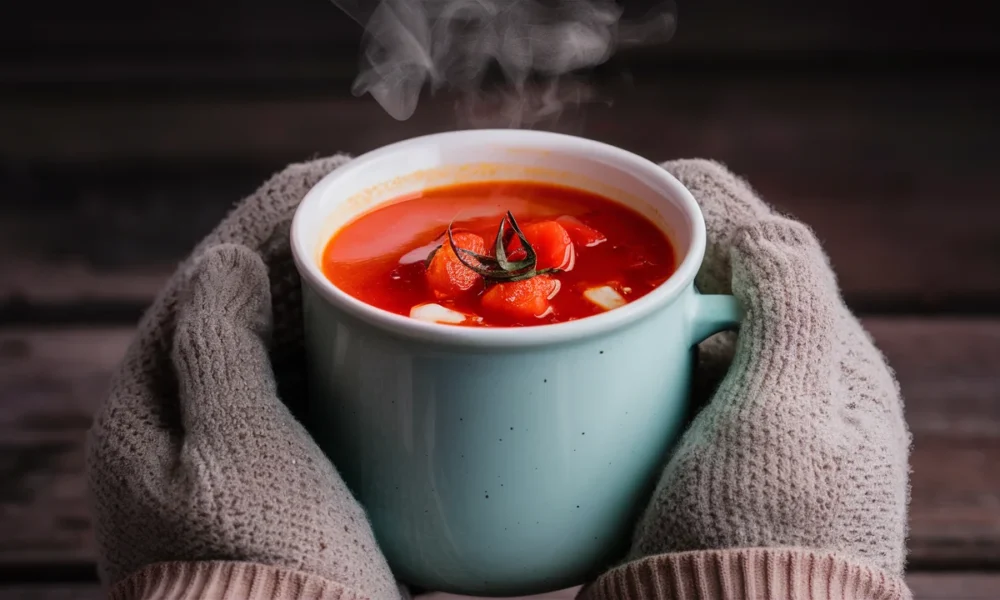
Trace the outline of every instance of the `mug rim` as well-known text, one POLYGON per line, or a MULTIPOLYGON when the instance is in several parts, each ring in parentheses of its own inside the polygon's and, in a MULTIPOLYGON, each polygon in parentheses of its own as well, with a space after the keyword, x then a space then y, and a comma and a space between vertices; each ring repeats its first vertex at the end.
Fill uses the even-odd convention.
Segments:
POLYGON ((508 129, 469 129, 431 134, 405 139, 362 154, 328 173, 307 192, 296 209, 291 225, 290 243, 296 268, 303 282, 327 302, 351 316, 379 329, 405 338, 443 344, 482 348, 502 348, 552 345, 596 336, 628 326, 673 303, 694 280, 704 256, 706 244, 706 227, 702 212, 690 191, 663 167, 632 152, 598 141, 573 135, 543 131, 508 129), (692 232, 685 257, 667 280, 642 297, 616 309, 572 321, 523 327, 478 328, 425 322, 377 308, 349 295, 327 279, 318 263, 312 257, 311 246, 303 231, 307 220, 323 215, 314 215, 324 196, 336 186, 338 180, 386 157, 432 142, 446 143, 473 139, 477 144, 490 143, 555 151, 571 147, 614 164, 626 163, 667 188, 675 201, 691 220, 692 232))

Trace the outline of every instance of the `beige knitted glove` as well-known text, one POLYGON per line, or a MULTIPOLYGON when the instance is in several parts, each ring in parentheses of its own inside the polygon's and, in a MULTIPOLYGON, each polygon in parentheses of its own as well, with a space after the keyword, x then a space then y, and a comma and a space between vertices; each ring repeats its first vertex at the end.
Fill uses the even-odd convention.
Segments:
POLYGON ((910 441, 898 388, 884 359, 842 301, 831 267, 817 240, 804 225, 776 215, 752 193, 749 187, 717 164, 704 161, 680 161, 664 165, 690 189, 705 212, 710 245, 697 284, 704 293, 735 293, 747 311, 739 337, 722 336, 703 347, 700 376, 712 378, 728 367, 728 372, 675 448, 646 511, 638 523, 628 563, 604 575, 584 593, 596 598, 904 598, 910 595, 903 582, 908 491, 908 454, 910 441))
POLYGON ((302 382, 300 293, 287 238, 293 211, 309 187, 346 159, 337 158, 291 167, 274 178, 240 206, 195 250, 141 321, 138 334, 113 381, 110 396, 98 414, 88 440, 88 471, 102 580, 113 587, 114 597, 159 598, 187 588, 196 597, 360 598, 395 599, 401 596, 362 510, 327 459, 283 402, 299 398, 302 382))

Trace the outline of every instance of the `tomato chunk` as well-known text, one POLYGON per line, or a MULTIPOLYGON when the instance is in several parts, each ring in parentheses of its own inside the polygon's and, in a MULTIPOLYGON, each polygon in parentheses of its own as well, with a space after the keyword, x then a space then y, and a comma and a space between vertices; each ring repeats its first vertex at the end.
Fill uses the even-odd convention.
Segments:
POLYGON ((561 285, 559 281, 545 275, 541 275, 521 281, 498 283, 492 286, 481 298, 481 305, 484 310, 517 321, 526 321, 548 315, 552 310, 550 301, 558 292, 561 285))
MULTIPOLYGON (((575 251, 572 240, 566 230, 557 221, 545 221, 531 224, 522 228, 522 232, 530 245, 534 248, 537 258, 536 269, 557 268, 567 272, 572 269, 575 263, 575 251)), ((508 244, 507 251, 509 259, 513 261, 524 260, 526 253, 519 238, 515 236, 508 244)))
MULTIPOLYGON (((483 277, 469 268, 461 262, 449 243, 446 239, 444 243, 435 253, 426 270, 426 278, 428 285, 437 300, 441 300, 459 297, 477 286, 482 285, 483 277)), ((462 232, 453 234, 453 240, 458 248, 464 249, 483 255, 487 253, 484 239, 476 234, 462 232)), ((475 259, 464 254, 464 259, 471 264, 476 264, 475 259)))
POLYGON ((586 247, 593 247, 608 240, 607 238, 600 232, 586 225, 582 222, 574 217, 568 216, 563 216, 556 219, 556 222, 563 226, 574 243, 586 247))

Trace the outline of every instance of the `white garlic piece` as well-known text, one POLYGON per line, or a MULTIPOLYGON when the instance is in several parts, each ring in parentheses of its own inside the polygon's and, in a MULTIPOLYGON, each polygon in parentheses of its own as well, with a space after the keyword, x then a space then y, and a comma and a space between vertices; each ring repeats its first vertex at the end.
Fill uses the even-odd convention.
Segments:
POLYGON ((613 288, 609 286, 599 286, 601 287, 589 288, 583 294, 585 298, 594 304, 606 310, 611 310, 623 306, 628 302, 613 288))
POLYGON ((426 303, 412 307, 410 313, 409 317, 419 320, 432 323, 459 324, 464 323, 469 316, 462 313, 442 306, 434 303, 426 303))

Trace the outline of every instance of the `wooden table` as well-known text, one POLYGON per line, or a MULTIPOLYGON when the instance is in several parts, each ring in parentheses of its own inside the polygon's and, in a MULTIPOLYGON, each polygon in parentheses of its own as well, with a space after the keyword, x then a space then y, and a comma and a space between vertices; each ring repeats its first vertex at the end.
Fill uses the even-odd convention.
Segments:
MULTIPOLYGON (((370 100, 346 94, 354 54, 323 37, 332 25, 322 3, 242 1, 240 19, 226 18, 220 4, 178 0, 175 11, 146 7, 125 15, 104 0, 65 13, 23 2, 21 18, 0 21, 0 39, 10 52, 0 63, 0 440, 0 598, 97 598, 94 543, 84 500, 82 445, 85 430, 142 312, 178 260, 242 197, 286 163, 342 151, 356 154, 394 140, 455 127, 451 106, 443 100, 422 103, 414 119, 396 123, 370 100), (177 15, 197 8, 205 23, 177 15)), ((563 127, 659 159, 700 156, 721 160, 750 181, 769 202, 814 226, 832 258, 844 293, 898 374, 914 439, 908 579, 919 599, 983 599, 1000 597, 1000 199, 996 179, 1000 169, 1000 84, 993 69, 1000 47, 984 20, 943 16, 913 4, 847 2, 816 20, 795 9, 801 2, 774 0, 765 16, 731 0, 719 14, 692 5, 669 55, 638 60, 624 79, 612 64, 600 80, 613 105, 595 105, 563 122, 563 127), (864 6, 867 21, 859 26, 848 13, 864 6)))

